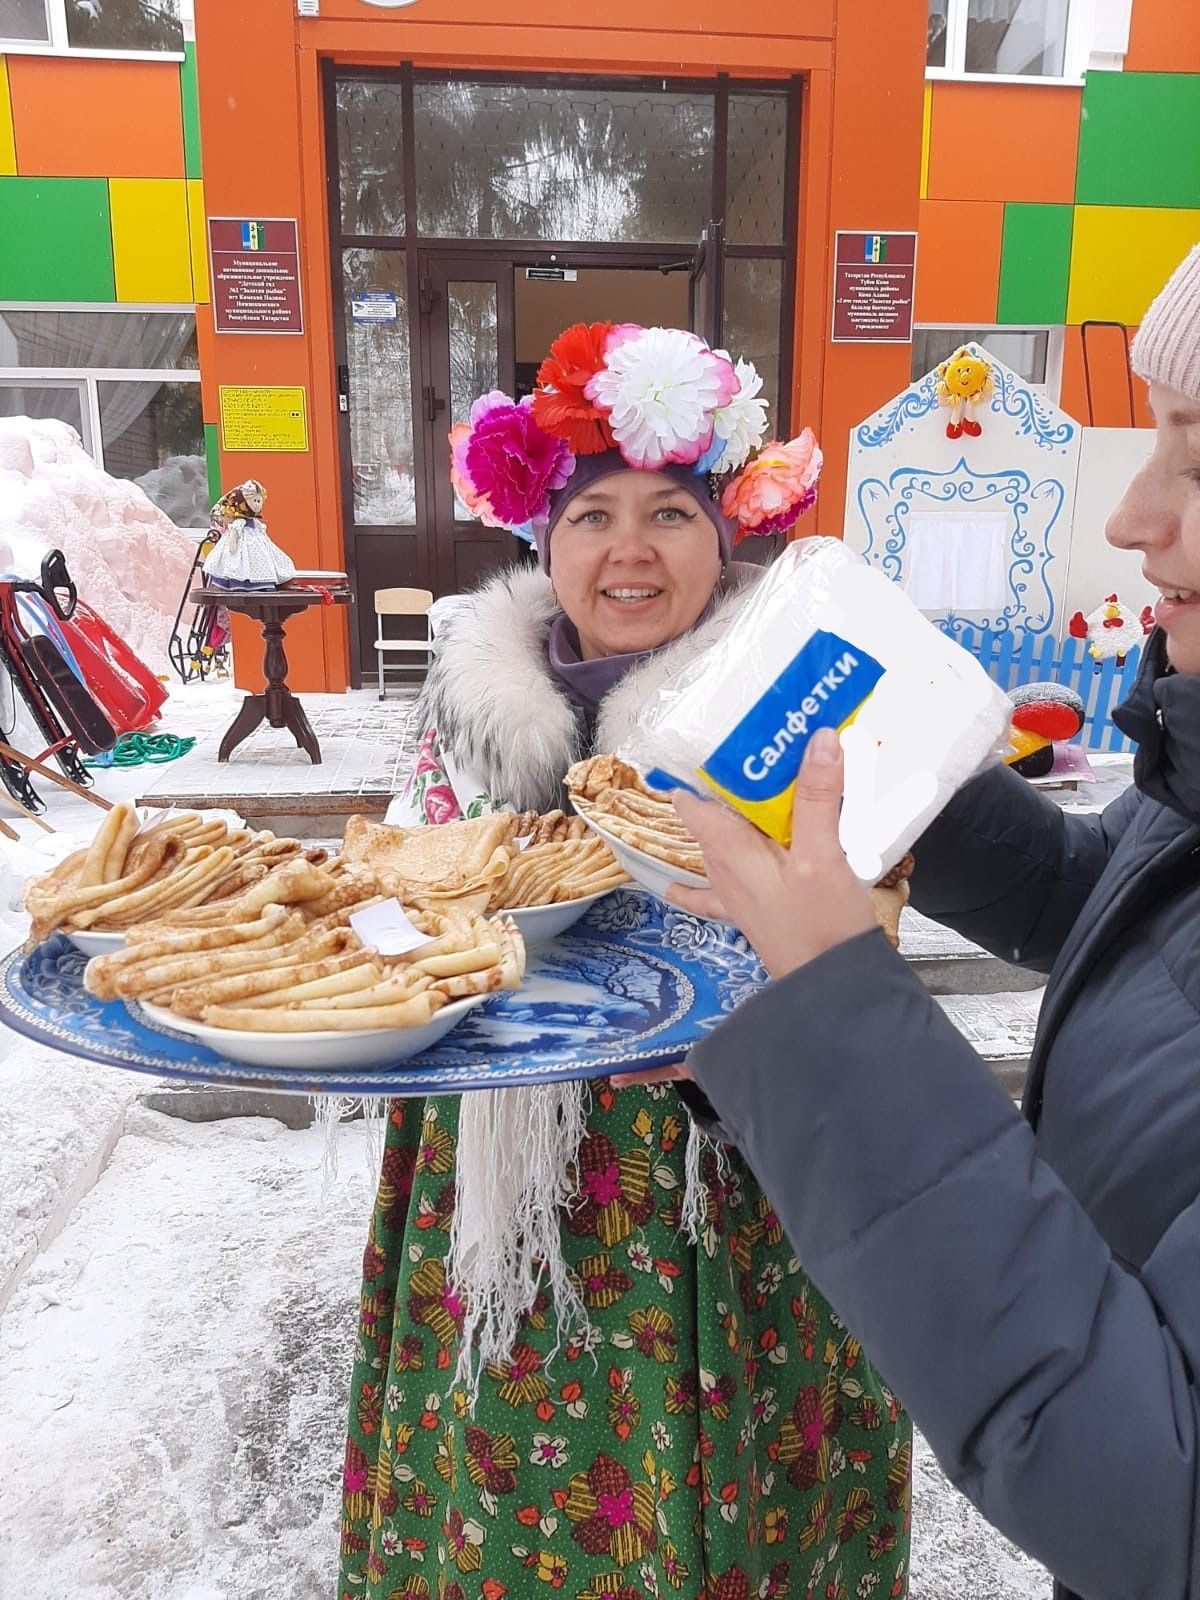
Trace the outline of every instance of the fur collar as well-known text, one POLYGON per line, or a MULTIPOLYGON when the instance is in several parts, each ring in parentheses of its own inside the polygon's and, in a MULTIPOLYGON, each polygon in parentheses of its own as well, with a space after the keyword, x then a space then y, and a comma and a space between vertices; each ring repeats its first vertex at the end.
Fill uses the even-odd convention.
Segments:
MULTIPOLYGON (((549 578, 535 567, 511 567, 502 570, 464 598, 443 627, 422 696, 425 725, 434 727, 458 763, 481 779, 487 793, 520 809, 550 810, 561 803, 561 781, 569 765, 588 752, 586 720, 551 673, 546 654, 547 634, 559 610, 549 578)), ((600 704, 592 747, 597 751, 616 750, 631 729, 640 708, 668 676, 718 640, 738 614, 761 570, 738 563, 727 578, 727 587, 705 622, 626 674, 600 704)))

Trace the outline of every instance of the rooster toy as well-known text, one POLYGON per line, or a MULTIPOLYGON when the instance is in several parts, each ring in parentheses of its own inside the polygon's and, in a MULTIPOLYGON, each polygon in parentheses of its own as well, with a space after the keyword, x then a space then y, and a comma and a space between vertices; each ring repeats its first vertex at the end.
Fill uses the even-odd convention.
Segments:
POLYGON ((1120 665, 1126 656, 1154 627, 1152 610, 1148 605, 1139 617, 1120 602, 1114 592, 1102 604, 1086 617, 1078 610, 1071 619, 1067 628, 1072 637, 1089 639, 1088 652, 1097 662, 1114 656, 1120 665))

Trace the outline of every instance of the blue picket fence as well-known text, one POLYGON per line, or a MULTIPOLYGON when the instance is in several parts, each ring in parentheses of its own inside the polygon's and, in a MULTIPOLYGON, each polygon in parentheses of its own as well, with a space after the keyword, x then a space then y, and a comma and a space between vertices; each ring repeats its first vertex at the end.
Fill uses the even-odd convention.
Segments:
POLYGON ((1054 681, 1074 689, 1083 700, 1087 718, 1080 741, 1089 751, 1122 752, 1132 747, 1111 719, 1111 711, 1131 691, 1141 655, 1140 645, 1131 650, 1119 666, 1115 657, 1096 662, 1088 652, 1086 640, 1069 637, 1060 642, 1051 635, 1031 634, 1025 631, 1001 633, 967 627, 954 635, 1005 691, 1036 681, 1054 681))

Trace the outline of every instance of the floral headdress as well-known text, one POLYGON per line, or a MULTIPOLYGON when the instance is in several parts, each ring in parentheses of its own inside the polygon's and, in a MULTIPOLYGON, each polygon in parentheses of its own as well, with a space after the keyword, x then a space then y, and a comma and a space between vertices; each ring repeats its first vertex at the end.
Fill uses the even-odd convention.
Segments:
POLYGON ((814 500, 823 457, 809 428, 793 441, 761 444, 767 425, 767 404, 760 396, 763 381, 752 364, 713 350, 698 336, 684 330, 626 324, 577 324, 559 335, 539 369, 534 393, 519 403, 497 390, 475 401, 468 420, 450 430, 452 482, 470 513, 532 542, 535 526, 550 520, 552 494, 567 484, 580 457, 616 449, 629 468, 654 471, 674 464, 708 477, 725 515, 738 524, 734 543, 747 536, 772 534, 790 528, 814 500))

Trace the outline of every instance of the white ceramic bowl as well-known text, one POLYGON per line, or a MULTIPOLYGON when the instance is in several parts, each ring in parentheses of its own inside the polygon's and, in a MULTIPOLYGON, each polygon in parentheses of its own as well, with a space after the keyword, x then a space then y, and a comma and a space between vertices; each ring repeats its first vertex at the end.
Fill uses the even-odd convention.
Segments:
POLYGON ((511 917, 518 927, 527 946, 541 944, 563 933, 583 916, 589 908, 611 891, 606 891, 560 903, 536 907, 510 908, 496 914, 511 917))
POLYGON ((709 881, 701 875, 671 865, 634 847, 609 830, 585 812, 579 812, 586 824, 609 845, 618 862, 634 881, 664 900, 669 889, 674 886, 709 888, 709 881))
POLYGON ((435 1044, 487 996, 474 996, 444 1006, 426 1026, 402 1029, 372 1029, 278 1033, 241 1031, 212 1027, 149 1004, 139 1002, 137 1009, 151 1026, 187 1035, 233 1061, 266 1067, 327 1070, 385 1067, 410 1059, 435 1044))
POLYGON ((89 957, 108 954, 125 947, 125 935, 119 932, 84 931, 82 932, 67 932, 66 936, 75 947, 89 957))

